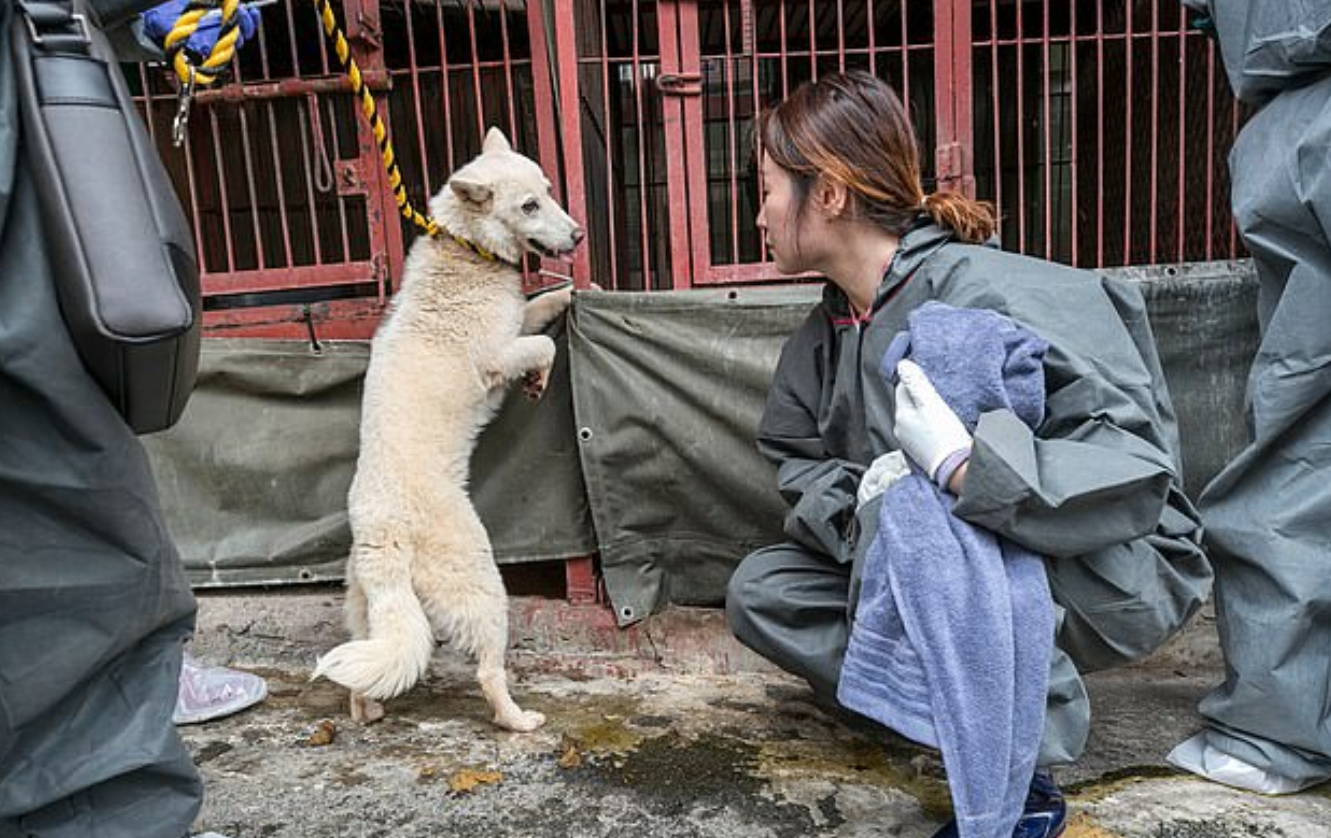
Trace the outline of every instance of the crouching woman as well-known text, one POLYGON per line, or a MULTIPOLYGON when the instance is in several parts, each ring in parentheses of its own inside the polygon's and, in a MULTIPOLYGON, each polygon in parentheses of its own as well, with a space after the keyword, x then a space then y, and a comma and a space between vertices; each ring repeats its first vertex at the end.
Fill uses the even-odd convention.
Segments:
MULTIPOLYGON (((1040 556, 1052 601, 1052 638, 1038 760, 1013 836, 1049 838, 1063 831, 1065 806, 1046 767, 1075 760, 1084 749, 1090 721, 1089 702, 1079 674, 1121 665, 1149 655, 1183 626, 1208 594, 1212 575, 1201 548, 1197 514, 1181 491, 1181 463, 1174 415, 1139 291, 1126 283, 986 246, 997 226, 991 207, 960 196, 922 191, 916 139, 902 104, 888 85, 866 73, 849 72, 808 83, 760 119, 763 201, 757 221, 780 272, 816 272, 827 279, 823 299, 783 348, 759 430, 758 447, 777 465, 780 490, 791 506, 783 527, 789 540, 748 555, 730 581, 726 612, 739 640, 834 700, 854 623, 864 559, 879 529, 879 502, 860 503, 861 483, 870 464, 895 450, 946 497, 948 514, 992 538, 1040 556), (895 338, 910 331, 912 314, 927 303, 992 312, 1042 342, 1042 416, 1031 424, 1002 409, 985 412, 971 428, 959 423, 918 366, 898 381, 882 365, 895 338)), ((937 835, 958 834, 955 821, 937 835)))

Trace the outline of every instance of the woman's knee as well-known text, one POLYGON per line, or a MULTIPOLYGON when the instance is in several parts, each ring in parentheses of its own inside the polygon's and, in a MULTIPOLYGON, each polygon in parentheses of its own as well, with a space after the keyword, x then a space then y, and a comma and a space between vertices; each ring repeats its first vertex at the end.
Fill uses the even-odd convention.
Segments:
POLYGON ((1050 568, 1050 582, 1056 599, 1067 611, 1056 642, 1071 655, 1083 672, 1105 669, 1136 661, 1154 652, 1180 630, 1203 603, 1209 589, 1209 570, 1199 549, 1196 555, 1175 556, 1142 540, 1074 559, 1056 560, 1050 568))

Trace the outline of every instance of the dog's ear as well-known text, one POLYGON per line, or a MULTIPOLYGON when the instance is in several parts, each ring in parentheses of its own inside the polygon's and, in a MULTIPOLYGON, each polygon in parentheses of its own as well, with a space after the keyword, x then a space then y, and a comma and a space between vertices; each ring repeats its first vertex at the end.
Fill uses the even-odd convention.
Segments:
POLYGON ((509 141, 501 130, 496 127, 492 127, 488 131, 483 142, 482 153, 501 152, 509 152, 512 150, 509 141))
POLYGON ((456 194, 465 201, 478 205, 485 205, 490 201, 493 193, 491 187, 482 181, 470 179, 464 176, 454 175, 449 181, 449 185, 456 194))

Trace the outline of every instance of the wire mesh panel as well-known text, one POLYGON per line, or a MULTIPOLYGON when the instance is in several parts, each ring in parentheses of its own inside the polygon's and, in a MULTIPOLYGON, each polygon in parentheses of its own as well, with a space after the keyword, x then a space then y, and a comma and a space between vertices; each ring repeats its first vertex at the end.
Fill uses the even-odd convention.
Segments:
MULTIPOLYGON (((904 99, 918 134, 926 187, 964 190, 998 203, 1005 247, 1076 264, 1099 266, 1234 258, 1242 253, 1229 214, 1225 158, 1243 115, 1230 96, 1215 47, 1189 24, 1177 0, 916 0, 344 0, 336 9, 363 75, 381 106, 411 202, 422 210, 452 171, 475 155, 489 126, 503 128, 517 149, 538 158, 588 235, 571 269, 578 279, 631 290, 779 280, 754 223, 761 188, 753 134, 757 115, 806 80, 841 69, 864 68, 888 80, 904 99)), ((403 249, 418 232, 398 216, 378 151, 308 0, 266 5, 257 38, 241 50, 233 82, 198 96, 184 149, 168 142, 176 92, 163 67, 128 68, 142 106, 195 227, 212 329, 357 320, 346 336, 368 336, 400 272, 403 249)))
POLYGON ((1079 265, 1106 266, 1235 258, 1241 254, 1228 209, 1228 175, 1224 161, 1242 116, 1227 87, 1216 49, 1202 33, 1189 28, 1185 12, 1177 0, 992 2, 973 13, 974 66, 975 174, 978 196, 996 201, 1001 212, 1003 243, 1008 248, 1079 265))
POLYGON ((779 102, 803 82, 828 73, 852 69, 865 69, 889 81, 902 97, 918 131, 927 177, 931 179, 935 130, 935 65, 933 8, 928 4, 870 0, 699 0, 697 10, 697 60, 702 84, 698 103, 701 159, 690 161, 693 250, 692 282, 697 284, 778 280, 755 224, 760 194, 759 169, 753 133, 760 110, 779 102))
MULTIPOLYGON (((363 298, 380 299, 387 268, 379 175, 367 166, 350 89, 326 45, 312 4, 301 2, 263 7, 263 22, 253 42, 240 49, 230 82, 217 89, 200 89, 191 108, 185 143, 177 149, 170 141, 178 96, 167 68, 155 64, 127 67, 127 75, 194 228, 203 280, 207 324, 212 332, 291 314, 246 315, 247 309, 363 298)), ((368 64, 366 78, 371 89, 383 89, 387 79, 368 64)))
MULTIPOLYGON (((240 50, 232 78, 222 87, 197 93, 185 145, 177 150, 170 142, 177 90, 164 66, 128 66, 127 74, 192 221, 198 245, 209 331, 281 337, 317 332, 325 337, 369 337, 400 273, 405 243, 419 233, 397 211, 378 147, 310 1, 294 0, 264 7, 257 37, 240 50)), ((535 157, 537 112, 526 4, 518 0, 348 0, 333 7, 366 83, 378 102, 411 203, 422 211, 452 170, 478 153, 486 128, 500 126, 518 148, 535 157)))
MULTIPOLYGON (((487 129, 500 128, 516 149, 536 158, 537 139, 535 95, 526 3, 519 0, 490 0, 484 4, 467 0, 384 0, 380 7, 384 59, 391 87, 388 97, 389 130, 411 202, 422 210, 454 170, 478 155, 487 129)), ((408 240, 421 232, 403 218, 403 234, 408 240)))
POLYGON ((637 0, 573 0, 567 7, 573 19, 559 24, 573 27, 569 32, 575 71, 563 73, 563 83, 577 84, 577 114, 563 113, 564 127, 575 129, 565 137, 565 154, 568 142, 578 142, 586 198, 590 275, 606 288, 645 290, 671 286, 671 229, 668 210, 668 153, 661 89, 657 82, 662 73, 659 4, 637 0))

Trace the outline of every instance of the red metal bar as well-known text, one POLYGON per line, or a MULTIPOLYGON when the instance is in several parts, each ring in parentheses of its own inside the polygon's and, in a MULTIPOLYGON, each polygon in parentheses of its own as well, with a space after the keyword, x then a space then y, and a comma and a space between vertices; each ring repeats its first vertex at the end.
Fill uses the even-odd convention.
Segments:
POLYGON ((1122 220, 1123 230, 1123 253, 1121 265, 1131 264, 1132 211, 1131 204, 1133 173, 1132 169, 1133 113, 1133 63, 1132 46, 1133 6, 1129 3, 1125 5, 1126 22, 1125 55, 1126 77, 1124 92, 1130 94, 1125 96, 1124 143, 1125 147, 1124 174, 1124 215, 1122 220))
MULTIPOLYGON (((689 237, 692 248, 692 284, 708 283, 715 268, 712 264, 709 242, 708 195, 706 141, 704 127, 703 96, 681 98, 687 149, 687 192, 689 199, 689 237)), ((681 3, 678 8, 677 24, 682 55, 696 55, 700 44, 697 3, 681 3)))
MULTIPOLYGON (((1150 149, 1148 153, 1148 164, 1150 168, 1149 187, 1149 260, 1152 265, 1156 262, 1158 231, 1157 210, 1158 206, 1159 146, 1158 139, 1159 105, 1159 96, 1151 97, 1150 122, 1150 149)), ((1151 7, 1150 59, 1151 63, 1151 90, 1158 90, 1160 85, 1159 64, 1158 0, 1152 0, 1151 7)))
POLYGON ((447 173, 460 164, 455 157, 453 141, 453 124, 451 113, 450 70, 445 33, 446 29, 442 9, 442 0, 435 0, 438 45, 440 52, 440 82, 445 145, 445 168, 447 173))
POLYGON ((809 47, 808 51, 810 62, 810 78, 817 81, 818 75, 818 71, 816 34, 817 26, 815 10, 815 0, 808 0, 808 37, 809 47))
POLYGON ((1176 261, 1183 262, 1185 258, 1185 208, 1186 128, 1185 113, 1187 64, 1186 11, 1180 3, 1177 10, 1179 17, 1179 25, 1177 37, 1179 53, 1178 66, 1178 95, 1177 99, 1178 117, 1178 151, 1176 188, 1177 192, 1176 221, 1177 248, 1176 261))
POLYGON ((413 21, 414 17, 412 4, 408 3, 402 7, 406 33, 408 66, 412 92, 412 109, 416 128, 415 131, 416 149, 420 162, 420 171, 419 176, 424 186, 424 193, 428 198, 433 195, 435 190, 425 140, 426 132, 423 111, 420 86, 421 68, 417 58, 416 40, 413 21))
POLYGON ((384 310, 383 306, 372 300, 343 300, 323 303, 222 310, 205 312, 203 325, 205 337, 283 339, 309 339, 311 327, 317 340, 368 340, 372 337, 384 310))
POLYGON ((321 287, 371 281, 377 279, 377 267, 373 261, 348 261, 342 263, 209 273, 206 292, 208 296, 226 294, 249 293, 287 289, 321 287))
MULTIPOLYGON (((279 224, 281 235, 284 263, 289 264, 294 260, 290 231, 290 216, 286 194, 286 184, 280 172, 275 172, 274 180, 277 192, 279 224)), ((279 166, 281 159, 274 108, 272 101, 264 103, 268 126, 269 151, 275 166, 279 166)))
MULTIPOLYGON (((907 3, 903 2, 899 3, 902 48, 901 52, 902 78, 900 96, 907 113, 910 114, 911 94, 909 58, 909 51, 906 47, 908 39, 908 32, 907 3)), ((938 24, 936 16, 935 23, 936 32, 938 24)))
MULTIPOLYGON (((867 0, 866 8, 867 32, 867 47, 870 73, 876 76, 876 18, 874 6, 874 0, 867 0)), ((904 2, 902 5, 904 13, 904 2)))
POLYGON ((1215 171, 1214 137, 1216 128, 1215 113, 1215 50, 1213 45, 1207 44, 1207 94, 1206 170, 1208 174, 1205 180, 1206 198, 1205 221, 1206 239, 1205 254, 1208 261, 1213 258, 1212 242, 1213 238, 1213 177, 1209 174, 1215 171))
POLYGON ((230 209, 227 186, 223 164, 223 158, 219 125, 216 110, 209 110, 213 154, 218 185, 220 212, 226 246, 226 270, 230 271, 235 270, 234 245, 230 219, 230 209))
POLYGON ((609 246, 608 252, 610 275, 617 289, 621 278, 618 268, 616 225, 617 216, 615 196, 614 159, 611 132, 608 127, 611 120, 611 107, 610 88, 612 83, 609 59, 607 8, 606 0, 600 0, 600 15, 601 37, 599 58, 601 71, 603 119, 605 126, 603 142, 606 178, 606 189, 607 223, 609 246))
POLYGON ((1041 93, 1043 105, 1042 117, 1044 140, 1042 173, 1043 177, 1045 243, 1042 257, 1049 259, 1053 258, 1053 230, 1054 222, 1053 181, 1054 159, 1052 136, 1052 126, 1054 117, 1051 107, 1052 103, 1051 90, 1054 81, 1051 65, 1051 42, 1049 16, 1049 0, 1042 2, 1041 67, 1043 80, 1041 93))
MULTIPOLYGON (((530 45, 533 88, 533 106, 535 111, 539 159, 543 169, 552 181, 553 193, 560 202, 564 202, 566 169, 562 168, 559 154, 558 129, 555 112, 557 74, 552 71, 551 54, 547 45, 547 32, 544 16, 545 3, 527 3, 528 38, 530 45)), ((576 84, 575 78, 562 82, 576 84)), ((586 226, 586 219, 578 218, 579 222, 586 226)))
MULTIPOLYGON (((1098 176, 1097 205, 1097 254, 1096 267, 1103 267, 1105 263, 1105 213, 1106 209, 1104 189, 1105 177, 1104 137, 1105 131, 1096 131, 1098 176)), ((1097 32, 1101 35, 1097 39, 1097 116, 1103 122, 1105 114, 1104 97, 1104 23, 1103 0, 1097 0, 1097 32)))
POLYGON ((1077 8, 1079 4, 1074 2, 1070 6, 1071 16, 1068 48, 1070 53, 1070 121, 1069 134, 1071 193, 1070 220, 1069 229, 1071 242, 1070 253, 1071 265, 1079 265, 1080 212, 1078 189, 1079 169, 1078 104, 1079 79, 1077 58, 1078 44, 1077 8))
POLYGON ((633 42, 631 60, 633 75, 634 104, 638 137, 637 150, 640 244, 642 249, 640 256, 643 290, 651 290, 653 286, 651 266, 650 228, 647 200, 650 184, 646 162, 647 126, 644 114, 642 90, 644 79, 640 50, 640 34, 641 12, 638 0, 632 0, 633 25, 631 29, 633 42))
POLYGON ((974 150, 972 100, 971 12, 969 4, 956 4, 949 0, 934 0, 935 50, 936 163, 938 186, 974 197, 974 150))
MULTIPOLYGON (((741 0, 742 8, 745 12, 743 19, 743 45, 750 58, 750 107, 752 128, 756 132, 761 111, 760 94, 760 78, 761 68, 757 54, 757 42, 755 18, 755 11, 753 7, 753 0, 741 0)), ((755 169, 758 173, 758 190, 756 194, 761 195, 761 171, 755 160, 755 169)), ((760 240, 759 245, 759 259, 762 259, 763 248, 760 240)), ((756 224, 752 228, 753 233, 757 233, 756 224)))
POLYGON ((597 593, 598 589, 594 563, 592 557, 571 558, 564 561, 566 588, 566 599, 570 604, 581 605, 592 604, 598 601, 597 593))
MULTIPOLYGON (((386 190, 391 190, 387 183, 387 176, 383 170, 381 153, 369 125, 361 118, 359 103, 353 102, 352 112, 356 124, 357 150, 356 158, 373 163, 368 169, 370 194, 381 201, 386 190)), ((350 238, 346 202, 339 197, 335 200, 339 225, 342 259, 350 258, 350 238)), ((344 157, 339 142, 339 133, 334 130, 330 132, 333 137, 334 159, 340 162, 344 157)), ((336 116, 332 102, 327 102, 329 126, 336 126, 336 116)), ((387 121, 387 114, 381 109, 381 117, 387 121)), ((380 213, 380 219, 386 222, 389 218, 380 213)), ((371 230, 371 237, 381 231, 371 230)), ((376 97, 378 105, 382 97, 376 97)), ((397 224, 386 225, 398 228, 397 224)))
POLYGON ((487 128, 481 82, 479 60, 479 46, 477 36, 475 20, 475 3, 466 3, 471 59, 471 67, 477 119, 478 137, 484 137, 487 128))
MULTIPOLYGON (((723 7, 725 52, 723 56, 723 74, 727 112, 727 166, 730 190, 728 204, 730 209, 728 222, 730 227, 730 263, 739 263, 738 247, 739 225, 738 213, 737 144, 736 136, 737 124, 735 100, 735 79, 733 73, 733 57, 730 51, 732 36, 730 17, 730 1, 725 0, 723 7)), ((710 194, 705 198, 710 200, 710 194)))
POLYGON ((1019 41, 1015 51, 1015 63, 1017 75, 1016 93, 1017 105, 1016 131, 1017 189, 1018 244, 1020 252, 1029 252, 1026 234, 1027 203, 1026 198, 1025 134, 1024 55, 1020 40, 1024 33, 1022 10, 1024 3, 1016 3, 1016 24, 1019 41))
MULTIPOLYGON (((551 180, 553 192, 557 200, 563 203, 567 192, 565 181, 570 175, 560 158, 558 136, 560 122, 556 118, 557 95, 556 90, 557 79, 547 42, 547 32, 544 16, 545 3, 527 3, 528 36, 531 52, 532 84, 539 158, 542 168, 551 180)), ((539 262, 544 270, 563 270, 563 263, 543 259, 539 262)), ((589 221, 582 217, 576 218, 585 228, 589 221)), ((576 78, 563 82, 576 85, 576 78)))
POLYGON ((251 223, 257 267, 261 270, 267 267, 259 214, 259 199, 256 187, 253 156, 246 109, 242 107, 237 112, 240 128, 241 147, 245 176, 245 180, 250 209, 251 223))
POLYGON ((838 44, 838 71, 844 73, 846 69, 845 60, 846 56, 844 12, 844 0, 837 0, 836 4, 836 8, 838 44))
POLYGON ((314 192, 314 176, 309 154, 309 142, 318 142, 319 153, 326 154, 326 149, 323 144, 321 127, 322 119, 321 109, 317 96, 310 94, 306 100, 306 108, 298 111, 298 118, 302 127, 301 147, 303 171, 310 225, 312 246, 316 264, 322 264, 323 258, 321 227, 314 192))
MULTIPOLYGON (((201 90, 195 94, 195 104, 210 105, 220 101, 233 104, 249 101, 293 98, 310 93, 350 93, 354 91, 349 79, 344 75, 322 78, 292 78, 269 82, 232 82, 221 87, 201 90)), ((391 90, 392 81, 388 72, 384 70, 361 70, 365 87, 374 92, 391 90)))
POLYGON ((499 13, 501 34, 505 89, 508 105, 508 114, 509 136, 516 137, 518 129, 514 88, 512 74, 513 70, 508 27, 508 11, 506 0, 499 0, 499 13))
MULTIPOLYGON (((577 47, 574 37, 573 0, 554 0, 555 50, 557 66, 567 74, 559 87, 559 109, 561 113, 564 141, 563 150, 568 178, 567 208, 575 218, 587 219, 585 170, 582 155, 582 139, 577 47)), ((574 251, 573 272, 575 287, 586 289, 590 286, 591 278, 589 248, 581 247, 574 251)))
POLYGON ((1003 199, 1002 133, 1001 104, 999 95, 1000 62, 999 58, 997 2, 990 2, 990 35, 991 39, 990 52, 991 77, 990 81, 991 97, 991 119, 993 128, 995 204, 1000 220, 1006 214, 1003 199))
MULTIPOLYGON (((691 103, 696 105, 699 97, 665 96, 662 103, 671 257, 671 285, 676 290, 690 288, 694 276, 691 243, 694 237, 689 218, 690 184, 688 149, 698 135, 691 133, 688 126, 687 109, 691 103)), ((685 66, 682 61, 679 32, 679 4, 663 3, 658 6, 658 27, 660 34, 660 65, 662 74, 690 75, 699 74, 696 65, 685 66)))

